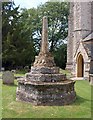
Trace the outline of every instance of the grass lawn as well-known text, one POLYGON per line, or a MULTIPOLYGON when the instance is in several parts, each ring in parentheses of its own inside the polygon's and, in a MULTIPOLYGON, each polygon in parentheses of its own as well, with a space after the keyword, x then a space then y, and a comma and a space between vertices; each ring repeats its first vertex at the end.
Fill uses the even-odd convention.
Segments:
POLYGON ((89 81, 76 81, 75 88, 77 95, 76 101, 73 104, 65 106, 33 106, 29 103, 21 102, 16 101, 16 90, 17 84, 15 80, 15 85, 13 86, 2 85, 2 91, 3 89, 2 96, 2 117, 5 118, 90 118, 91 116, 91 87, 88 82, 89 81))
POLYGON ((70 77, 72 77, 72 75, 70 71, 66 70, 60 69, 60 73, 67 74, 65 75, 69 78, 70 77))
POLYGON ((0 72, 0 76, 2 76, 2 72, 0 72))

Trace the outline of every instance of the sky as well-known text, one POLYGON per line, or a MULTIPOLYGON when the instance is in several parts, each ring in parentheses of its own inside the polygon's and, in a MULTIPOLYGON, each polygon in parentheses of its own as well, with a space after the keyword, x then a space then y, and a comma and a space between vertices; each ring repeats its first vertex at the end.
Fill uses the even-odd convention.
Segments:
POLYGON ((49 0, 14 0, 14 2, 16 6, 20 5, 21 8, 25 8, 24 7, 28 9, 34 7, 36 8, 38 5, 42 3, 43 4, 49 0))

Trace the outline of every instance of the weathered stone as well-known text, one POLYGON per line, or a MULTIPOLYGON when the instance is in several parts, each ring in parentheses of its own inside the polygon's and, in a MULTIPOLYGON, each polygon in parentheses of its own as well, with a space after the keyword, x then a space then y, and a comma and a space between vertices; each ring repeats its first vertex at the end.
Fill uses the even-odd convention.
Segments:
POLYGON ((36 56, 35 61, 33 66, 36 67, 41 66, 50 67, 54 67, 55 65, 54 59, 50 52, 49 53, 48 44, 48 25, 47 18, 45 15, 43 18, 42 34, 41 47, 40 52, 38 56, 36 56))
POLYGON ((42 32, 42 36, 41 47, 41 53, 45 53, 44 54, 49 52, 48 45, 48 26, 47 17, 45 16, 44 15, 43 20, 42 32))
POLYGON ((16 94, 17 94, 17 100, 21 100, 23 101, 30 102, 35 105, 64 105, 72 103, 75 99, 76 98, 76 94, 74 88, 74 83, 76 83, 70 80, 67 80, 66 75, 62 74, 59 73, 59 69, 60 68, 56 67, 53 56, 51 54, 48 49, 47 26, 47 20, 45 16, 43 19, 43 28, 42 35, 41 48, 40 52, 38 56, 36 56, 35 61, 32 67, 31 66, 31 71, 30 73, 26 73, 24 78, 20 78, 18 81, 18 86, 16 94))
POLYGON ((2 76, 3 84, 10 84, 8 85, 14 84, 14 74, 13 73, 9 71, 5 71, 5 73, 4 71, 2 76))
POLYGON ((31 74, 58 74, 59 72, 59 67, 33 67, 32 65, 31 70, 31 74))
POLYGON ((66 69, 70 70, 75 77, 80 77, 89 78, 89 74, 93 73, 93 66, 92 62, 93 50, 93 19, 93 2, 83 2, 85 3, 79 2, 70 2, 70 11, 68 23, 68 35, 67 52, 67 62, 66 69), (82 63, 79 56, 81 53, 84 62, 82 63), (82 70, 82 74, 78 74, 80 70, 81 72, 82 70), (80 62, 78 62, 79 60, 80 62), (80 65, 78 64, 80 63, 80 65))
POLYGON ((74 83, 76 82, 73 82, 69 80, 70 81, 65 81, 64 85, 63 83, 37 83, 38 84, 34 83, 29 82, 31 83, 18 82, 20 83, 20 86, 17 91, 17 100, 22 100, 24 101, 33 103, 35 105, 66 105, 72 103, 74 100, 75 102, 76 96, 76 94, 74 90, 74 83))
POLYGON ((34 74, 26 73, 25 77, 26 75, 26 80, 29 81, 37 81, 50 82, 56 82, 64 80, 66 80, 66 76, 62 74, 34 74))
POLYGON ((33 66, 36 67, 40 67, 38 66, 43 67, 41 66, 50 67, 54 67, 55 65, 54 59, 51 54, 52 53, 47 52, 45 53, 41 52, 40 51, 39 56, 36 56, 35 61, 33 66))

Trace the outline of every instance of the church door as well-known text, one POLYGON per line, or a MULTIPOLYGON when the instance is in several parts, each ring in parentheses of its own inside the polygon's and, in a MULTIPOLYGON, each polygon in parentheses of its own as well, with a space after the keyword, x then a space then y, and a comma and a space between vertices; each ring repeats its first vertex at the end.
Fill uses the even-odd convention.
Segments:
POLYGON ((84 75, 84 63, 83 56, 80 54, 77 59, 77 77, 83 77, 84 75))

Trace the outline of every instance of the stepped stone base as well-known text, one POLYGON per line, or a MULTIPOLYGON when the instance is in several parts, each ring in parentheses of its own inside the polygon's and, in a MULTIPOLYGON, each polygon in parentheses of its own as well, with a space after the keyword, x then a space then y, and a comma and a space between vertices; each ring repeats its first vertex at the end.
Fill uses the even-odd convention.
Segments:
POLYGON ((55 74, 59 73, 59 67, 33 67, 32 65, 31 70, 31 74, 55 74))
POLYGON ((20 79, 19 82, 16 95, 17 95, 16 98, 17 100, 22 101, 30 102, 34 105, 46 105, 44 106, 49 105, 47 106, 51 105, 49 106, 56 105, 54 106, 62 105, 66 105, 72 103, 76 98, 76 94, 74 89, 74 85, 75 81, 69 81, 71 80, 59 82, 50 83, 52 82, 25 82, 25 78, 24 80, 22 79, 20 79))
POLYGON ((48 34, 47 36, 48 31, 47 26, 48 28, 47 19, 46 17, 43 17, 43 29, 42 34, 41 47, 39 55, 35 57, 35 61, 32 67, 31 66, 31 71, 30 73, 26 73, 24 78, 19 79, 18 81, 18 85, 16 95, 17 95, 16 98, 17 100, 29 102, 33 104, 34 105, 58 105, 66 105, 71 103, 75 100, 76 96, 76 94, 74 88, 74 83, 76 82, 69 80, 67 80, 66 75, 61 74, 59 73, 59 69, 56 65, 54 61, 54 57, 52 55, 49 51, 48 46, 48 34))
POLYGON ((59 67, 31 67, 31 72, 30 73, 26 73, 25 75, 26 81, 34 81, 49 82, 57 82, 61 81, 66 80, 66 75, 62 74, 59 74, 59 67))
POLYGON ((62 80, 66 80, 66 76, 62 74, 33 74, 27 73, 26 76, 26 81, 36 81, 49 82, 57 82, 62 80))

